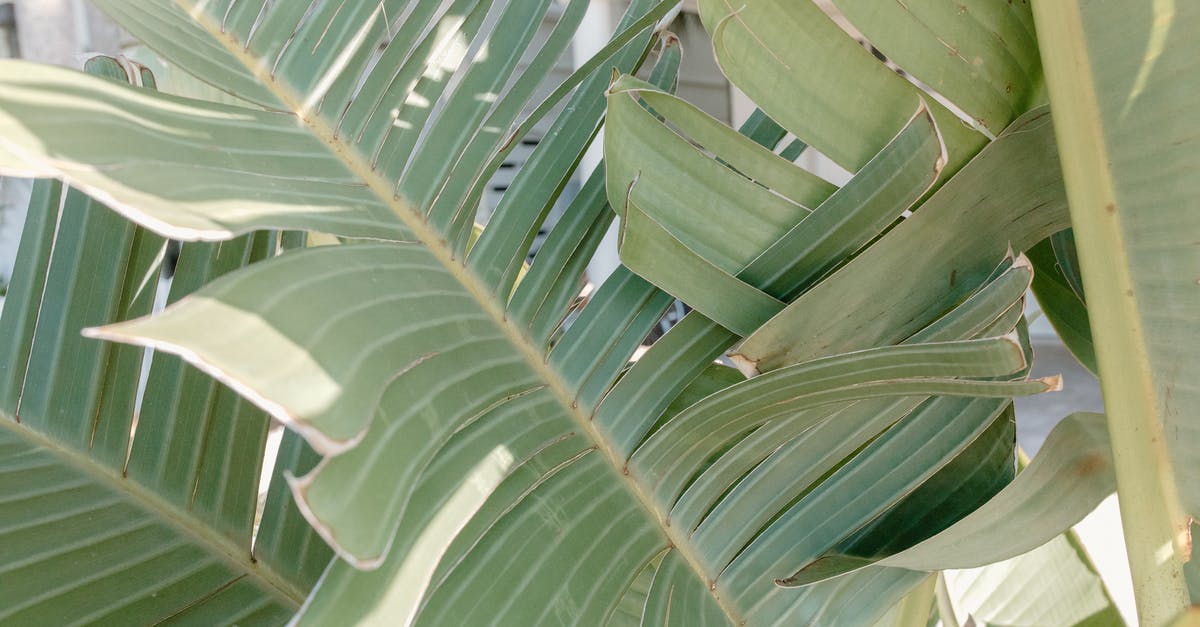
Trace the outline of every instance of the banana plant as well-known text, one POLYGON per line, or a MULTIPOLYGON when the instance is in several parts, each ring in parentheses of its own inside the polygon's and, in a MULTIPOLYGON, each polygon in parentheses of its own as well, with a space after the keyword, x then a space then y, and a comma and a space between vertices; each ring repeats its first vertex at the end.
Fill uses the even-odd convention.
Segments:
POLYGON ((539 103, 532 100, 585 15, 587 0, 317 2, 98 0, 94 3, 173 66, 232 96, 223 103, 156 92, 140 66, 97 61, 96 75, 0 62, 0 170, 41 177, 20 251, 21 283, 15 281, 3 314, 0 619, 27 623, 380 624, 873 624, 942 568, 966 568, 1012 557, 1051 540, 1093 506, 1112 486, 1107 441, 1094 416, 1066 421, 1054 446, 1015 479, 1012 397, 1055 389, 1057 380, 1032 380, 1022 300, 1034 274, 1022 251, 1069 224, 1054 132, 1041 98, 1040 66, 1027 5, 994 12, 1002 36, 932 5, 922 17, 845 1, 841 9, 893 59, 972 116, 970 123, 877 60, 810 2, 699 3, 724 70, 762 109, 735 132, 670 94, 680 58, 673 39, 652 34, 673 2, 632 1, 611 43, 539 103), (474 224, 480 196, 506 156, 533 125, 561 110, 482 231, 474 224), (591 175, 528 268, 530 244, 604 119, 606 166, 591 175), (618 214, 623 266, 586 298, 579 298, 583 270, 618 214), (774 152, 789 133, 855 172, 840 189, 792 164, 798 142, 774 152), (186 241, 166 309, 148 316, 165 237, 186 241), (270 418, 286 426, 257 529, 255 503, 270 418), (643 352, 643 341, 677 297, 694 311, 643 352), (930 40, 883 41, 893 19, 929 23, 930 40), (967 69, 927 51, 936 41, 971 55, 967 69), (339 245, 297 249, 305 231, 338 237, 339 245), (661 41, 649 82, 632 77, 661 41), (143 346, 154 350, 144 392, 139 392, 143 346), (558 6, 550 37, 538 39, 538 24, 558 6))

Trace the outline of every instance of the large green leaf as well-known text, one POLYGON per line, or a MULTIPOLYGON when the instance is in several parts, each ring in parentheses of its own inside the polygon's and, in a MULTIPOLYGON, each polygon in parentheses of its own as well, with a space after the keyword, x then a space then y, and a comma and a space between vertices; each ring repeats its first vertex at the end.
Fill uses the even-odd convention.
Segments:
MULTIPOLYGON (((574 116, 569 116, 559 123, 563 130, 553 132, 553 140, 544 142, 536 157, 550 164, 561 163, 560 170, 559 177, 564 177, 570 174, 571 165, 585 146, 595 128, 596 121, 603 109, 604 101, 602 95, 594 88, 602 85, 601 81, 607 79, 607 71, 596 73, 590 89, 581 91, 571 104, 570 109, 575 112, 574 116), (575 157, 568 156, 574 151, 575 157)), ((538 79, 536 72, 527 72, 524 85, 518 89, 510 90, 501 106, 491 111, 487 120, 479 120, 478 132, 473 134, 476 139, 481 140, 478 144, 483 150, 475 149, 480 153, 479 157, 487 157, 491 161, 479 160, 478 168, 493 167, 489 164, 499 165, 499 159, 505 149, 501 142, 513 143, 520 135, 502 135, 503 128, 507 123, 504 116, 515 117, 519 112, 524 101, 530 94, 538 79)), ((541 222, 536 213, 530 215, 523 204, 532 201, 537 201, 539 206, 545 206, 547 210, 557 193, 558 184, 551 178, 545 179, 536 177, 553 176, 552 169, 544 167, 529 170, 530 175, 520 179, 515 187, 521 187, 524 191, 516 196, 522 199, 521 203, 508 203, 516 208, 516 212, 512 209, 506 210, 502 207, 495 219, 499 221, 515 221, 518 225, 523 222, 527 225, 521 228, 536 230, 537 222, 541 222), (545 200, 538 200, 538 194, 544 195, 545 200)), ((624 334, 618 333, 618 346, 628 346, 632 340, 633 345, 627 347, 630 352, 648 329, 647 325, 656 321, 658 314, 654 312, 654 306, 662 307, 670 300, 663 295, 655 295, 657 291, 635 277, 627 275, 626 281, 609 292, 610 305, 606 307, 595 307, 596 311, 613 311, 624 308, 626 298, 649 298, 659 305, 653 305, 645 310, 650 314, 649 319, 633 321, 637 326, 624 334)), ((669 6, 659 6, 651 13, 639 20, 631 19, 648 8, 649 3, 643 3, 635 8, 627 22, 632 27, 617 40, 607 54, 619 52, 621 56, 614 61, 620 66, 630 70, 643 54, 646 40, 644 34, 646 27, 652 24, 669 6), (631 39, 643 34, 637 43, 630 45, 631 39)), ((224 196, 226 202, 239 207, 233 213, 249 207, 253 213, 256 200, 263 198, 264 189, 254 190, 255 184, 238 183, 237 172, 245 172, 253 179, 258 173, 250 173, 246 168, 248 161, 226 160, 223 165, 232 167, 224 173, 220 180, 226 183, 233 183, 232 187, 217 185, 210 186, 207 194, 214 194, 219 197, 224 196)), ((174 182, 166 180, 147 183, 136 178, 130 179, 122 179, 123 174, 117 173, 113 178, 103 174, 99 175, 99 182, 93 190, 122 203, 121 208, 127 213, 134 212, 130 203, 143 204, 136 201, 138 194, 146 192, 145 188, 165 190, 178 185, 174 182), (129 185, 142 188, 131 193, 129 185), (108 187, 103 191, 99 188, 108 187)), ((513 32, 526 33, 517 37, 527 37, 530 31, 527 25, 531 24, 536 26, 540 20, 536 19, 529 19, 528 10, 544 10, 548 5, 541 2, 541 9, 538 9, 529 3, 512 3, 505 14, 509 16, 507 23, 502 20, 494 33, 500 33, 504 36, 496 43, 497 49, 504 49, 506 45, 511 46, 521 39, 513 40, 513 32), (507 30, 500 27, 506 25, 507 30)), ((266 549, 280 556, 286 555, 288 548, 294 548, 296 526, 290 522, 273 522, 273 519, 264 519, 264 533, 262 539, 266 549), (289 542, 293 543, 293 547, 286 547, 289 542)), ((77 172, 94 172, 95 159, 103 157, 97 153, 89 153, 86 149, 82 149, 79 143, 68 140, 62 145, 64 153, 58 153, 56 148, 51 148, 62 161, 63 168, 52 167, 57 174, 68 174, 70 168, 68 164, 73 158, 80 168, 77 172)), ((470 84, 464 83, 460 88, 467 95, 457 98, 457 102, 463 103, 472 102, 490 102, 476 98, 476 94, 469 91, 479 87, 479 80, 487 81, 496 80, 499 76, 502 81, 506 71, 492 67, 480 67, 477 75, 482 78, 470 84)), ((305 462, 304 445, 298 446, 296 439, 285 439, 284 451, 288 451, 286 458, 290 462, 286 466, 299 472, 310 466, 311 462, 305 462)), ((218 118, 232 110, 194 101, 184 101, 176 100, 175 103, 185 103, 190 107, 196 107, 200 109, 189 109, 189 113, 199 113, 198 118, 218 118)), ((581 238, 585 240, 595 240, 589 233, 603 230, 605 224, 591 224, 584 222, 565 229, 564 238, 581 238), (579 235, 570 235, 571 230, 579 235)), ((561 29, 568 37, 572 28, 572 14, 576 24, 581 14, 581 9, 586 6, 586 2, 575 2, 570 10, 560 20, 561 29)), ((280 510, 287 518, 292 516, 288 512, 287 499, 280 498, 277 487, 282 484, 275 483, 272 487, 272 493, 268 501, 268 514, 273 510, 280 510)), ((107 103, 113 110, 122 111, 123 119, 138 119, 143 122, 148 122, 147 116, 142 116, 126 103, 111 100, 107 103)), ((186 224, 187 220, 175 220, 168 230, 178 235, 193 237, 211 236, 212 232, 202 235, 196 231, 189 232, 186 224)), ((415 12, 408 15, 406 25, 412 28, 416 27, 416 32, 409 32, 414 36, 421 35, 421 29, 416 17, 430 7, 430 3, 424 3, 424 7, 414 7, 415 12)), ((460 119, 461 111, 456 110, 456 115, 446 118, 446 122, 453 121, 454 125, 443 123, 447 133, 452 132, 460 132, 469 126, 462 125, 460 119)), ((166 196, 155 196, 158 210, 169 211, 168 205, 174 204, 179 196, 171 196, 177 192, 168 192, 166 196)), ((327 228, 329 223, 322 224, 322 219, 310 221, 302 221, 294 224, 305 228, 339 231, 341 227, 327 228)), ((553 46, 559 46, 560 53, 567 38, 559 34, 545 49, 547 59, 551 61, 558 55, 553 53, 553 46)), ((519 240, 517 243, 508 245, 511 250, 501 250, 504 254, 517 255, 517 259, 524 259, 525 252, 519 240)), ((165 152, 153 152, 166 148, 161 144, 155 145, 152 139, 149 153, 156 158, 161 157, 169 160, 172 149, 165 152)), ((176 396, 176 403, 182 401, 185 408, 192 409, 197 398, 194 393, 190 395, 176 396)), ((229 61, 229 55, 209 54, 199 61, 203 63, 229 61)), ((290 124, 293 119, 288 116, 268 113, 263 115, 262 120, 280 121, 290 124)), ((194 118, 189 115, 182 115, 172 119, 182 131, 194 118)), ((240 224, 232 228, 243 229, 262 223, 272 224, 270 217, 257 223, 253 221, 260 218, 251 216, 248 223, 240 224)), ((222 154, 232 144, 236 143, 225 137, 210 147, 219 147, 218 152, 222 154)), ((305 154, 314 156, 325 149, 315 150, 311 146, 298 148, 295 154, 305 154)), ((310 562, 303 557, 308 551, 304 551, 300 556, 291 558, 290 563, 301 566, 310 562)), ((171 111, 170 98, 153 96, 165 110, 171 111)), ((583 246, 577 251, 579 257, 586 257, 594 246, 594 242, 583 246)), ((166 8, 170 14, 173 8, 168 7, 143 7, 132 9, 135 13, 147 8, 152 12, 166 8)), ((551 285, 549 294, 545 296, 557 299, 552 293, 565 291, 563 286, 551 285)), ((376 225, 385 227, 389 221, 394 221, 389 214, 376 221, 376 225)), ((600 317, 601 322, 607 325, 620 320, 610 315, 600 317)), ((250 145, 257 142, 251 130, 243 135, 250 145)), ((457 37, 457 31, 453 28, 447 29, 443 28, 439 36, 446 34, 457 37)), ((534 63, 543 72, 548 71, 550 66, 547 62, 534 63)), ((182 52, 181 44, 187 45, 185 38, 184 40, 169 42, 182 52)), ((271 108, 277 108, 278 102, 273 103, 269 98, 261 102, 271 108)), ((430 154, 436 156, 436 152, 425 151, 420 153, 418 157, 428 159, 430 154)), ((447 208, 453 211, 446 216, 456 216, 459 212, 456 204, 447 208)), ((475 202, 475 198, 469 196, 462 199, 463 206, 475 202)), ((432 554, 433 561, 429 562, 430 566, 436 565, 440 550, 432 554)), ((305 213, 305 207, 293 204, 292 208, 301 214, 305 213)), ((489 246, 496 247, 484 241, 477 246, 476 251, 481 250, 489 246)), ((453 163, 459 156, 448 154, 446 164, 453 163)), ((103 90, 102 86, 92 83, 91 88, 97 91, 96 96, 100 97, 98 92, 103 90)), ((20 107, 11 103, 6 111, 19 111, 20 107)), ((126 376, 124 380, 136 384, 137 376, 126 376)), ((605 59, 602 57, 589 66, 594 69, 605 59)), ((256 90, 251 89, 242 95, 253 98, 256 90)), ((292 226, 293 224, 274 221, 273 226, 292 226)), ((418 69, 424 67, 424 60, 411 64, 418 69)), ((186 387, 195 387, 198 382, 194 380, 183 384, 186 387)), ((135 96, 146 95, 123 91, 122 96, 135 96)), ((443 13, 439 19, 454 19, 449 13, 443 13)), ((205 211, 199 214, 202 220, 213 214, 205 211)), ((181 13, 174 13, 175 18, 183 17, 185 23, 189 18, 181 13)), ((616 372, 612 372, 611 375, 602 375, 598 380, 603 386, 604 376, 615 376, 616 372)), ((487 10, 476 10, 474 14, 481 17, 487 10)), ((526 119, 523 123, 526 130, 533 118, 526 119)), ((274 189, 286 188, 290 184, 281 181, 281 185, 274 189)), ((483 298, 484 292, 475 293, 475 299, 483 298)), ((48 348, 45 353, 53 356, 57 352, 48 348)), ((377 66, 381 74, 387 71, 386 67, 377 66)), ((151 211, 155 210, 155 202, 148 202, 151 211)), ((367 516, 361 519, 370 523, 374 518, 367 516)), ((585 375, 590 379, 596 373, 588 371, 585 375)), ((505 234, 518 232, 506 227, 505 234)), ((402 54, 408 54, 397 44, 397 49, 402 54)), ((578 76, 584 78, 588 77, 589 72, 584 72, 578 76)), ((163 43, 162 35, 159 31, 157 41, 163 43)), ((287 12, 288 7, 280 8, 278 13, 287 12)), ((472 144, 465 149, 468 153, 476 144, 472 144)), ((190 157, 198 156, 197 151, 191 151, 190 157)), ((162 383, 156 379, 152 372, 152 382, 162 383)), ((625 357, 621 357, 618 365, 623 365, 625 357)), ((617 354, 621 354, 624 348, 617 348, 617 354)), ((280 147, 278 142, 273 141, 273 147, 280 147)), ((92 320, 93 323, 105 320, 101 318, 92 320)), ((384 521, 384 528, 393 521, 384 521)), ((445 142, 439 142, 435 145, 446 146, 445 142)), ((188 48, 187 53, 191 54, 196 51, 188 48)), ((482 185, 485 180, 479 180, 476 185, 482 185)), ((292 189, 302 192, 301 186, 292 189)), ((566 343, 560 343, 560 347, 565 349, 566 343)), ((223 230, 217 235, 228 235, 223 230)), ((360 236, 373 234, 359 232, 360 236)), ((96 117, 91 117, 92 122, 98 121, 96 117)), ((565 285, 568 290, 570 286, 569 280, 565 285)), ((44 170, 47 166, 43 163, 40 167, 44 170)), ((469 178, 467 183, 477 183, 469 178)), ((604 206, 602 202, 598 207, 603 210, 604 206)), ((491 58, 503 58, 493 54, 491 58)), ((455 174, 465 171, 459 168, 455 174)), ((314 390, 318 393, 322 390, 318 387, 314 390)), ((622 575, 618 571, 618 583, 622 575)), ((246 112, 239 110, 237 116, 246 112)), ((470 214, 465 214, 467 218, 474 217, 470 214)), ((224 227, 213 229, 219 232, 224 227)), ((178 379, 179 375, 168 375, 178 379)), ((197 172, 204 172, 202 166, 197 172)), ((156 387, 154 394, 160 394, 156 387)), ((607 599, 602 599, 602 603, 607 603, 607 599)), ((226 415, 224 408, 220 413, 226 415)), ((168 453, 165 449, 159 453, 168 453)), ((91 344, 96 347, 104 345, 91 344)), ((508 460, 501 465, 512 462, 508 460)), ((236 78, 233 83, 239 84, 236 78)), ((456 194, 462 191, 455 189, 456 194)), ((352 201, 346 204, 355 205, 352 201)), ((87 178, 71 176, 71 178, 87 178)), ((205 224, 205 228, 213 225, 205 224)), ((535 442, 539 448, 543 446, 535 442)), ((452 466, 451 470, 459 470, 452 466)), ((517 46, 513 49, 518 49, 522 46, 517 46)), ((489 104, 485 109, 491 109, 489 104)), ((80 414, 86 416, 86 411, 80 414)), ((217 449, 225 450, 223 446, 217 449)), ((190 152, 185 148, 184 153, 190 152)), ((206 128, 210 132, 213 128, 206 128)), ((259 163, 266 163, 262 159, 259 163)), ((114 174, 111 170, 107 174, 114 174)), ((371 203, 378 203, 371 199, 371 203)), ((528 236, 533 237, 531 231, 528 236)), ((309 133, 309 138, 314 135, 309 133)), ((401 58, 397 62, 405 60, 401 58)), ((186 62, 180 64, 186 66, 186 62)), ((566 93, 562 90, 558 93, 566 93)), ((477 178, 484 175, 476 175, 477 178)), ((519 358, 519 352, 515 355, 519 358)), ((511 60, 516 61, 514 56, 511 60)), ((194 177, 189 180, 195 181, 194 177)), ((233 229, 223 229, 228 231, 233 229)), ((537 436, 536 432, 532 435, 537 436)))
POLYGON ((1200 230, 1200 181, 1189 174, 1200 167, 1200 152, 1192 112, 1200 103, 1194 86, 1200 77, 1200 60, 1193 45, 1200 30, 1200 5, 1184 2, 1159 2, 1138 4, 1070 1, 1034 4, 1052 108, 1059 123, 1058 140, 1098 366, 1116 452, 1118 488, 1142 625, 1165 625, 1188 604, 1181 569, 1191 550, 1187 518, 1200 512, 1200 426, 1193 411, 1200 399, 1197 312, 1200 308, 1197 270, 1200 260, 1195 234, 1200 230))
MULTIPOLYGON (((139 399, 144 352, 138 347, 101 344, 79 336, 82 327, 149 313, 156 296, 167 241, 127 221, 78 191, 44 179, 36 183, 17 259, 15 279, 0 321, 0 441, 0 504, 0 618, 13 624, 156 623, 170 619, 206 623, 279 624, 296 608, 331 555, 306 525, 280 532, 275 541, 311 555, 309 562, 278 559, 269 541, 253 545, 253 530, 268 422, 268 415, 172 356, 158 354, 149 370, 153 393, 139 399)), ((175 300, 212 277, 273 254, 274 235, 261 233, 218 244, 186 244, 170 291, 175 300)), ((123 81, 134 68, 100 57, 89 62, 89 71, 123 81)), ((263 525, 274 526, 296 509, 288 498, 278 499, 263 511, 263 525)))
MULTIPOLYGON (((846 47, 886 109, 871 123, 862 96, 842 87, 812 110, 857 112, 812 143, 859 172, 839 191, 771 153, 787 128, 807 141, 809 99, 793 101, 800 114, 767 92, 753 93, 782 126, 758 115, 739 136, 661 91, 673 78, 664 69, 656 88, 627 80, 613 91, 610 136, 659 138, 610 153, 607 171, 593 177, 515 291, 531 241, 597 129, 612 65, 627 73, 637 68, 651 43, 648 31, 670 4, 634 1, 612 46, 567 83, 578 87, 472 247, 471 228, 481 190, 532 121, 570 90, 561 89, 524 119, 520 115, 587 4, 571 1, 544 45, 534 35, 550 1, 387 2, 368 4, 101 0, 98 4, 174 64, 262 108, 253 109, 164 96, 62 71, 0 66, 0 141, 15 157, 0 165, 65 177, 137 221, 178 237, 209 240, 264 227, 311 230, 385 241, 290 252, 221 277, 154 317, 100 327, 89 334, 176 352, 298 432, 284 441, 289 472, 274 477, 267 507, 282 519, 265 525, 268 554, 281 559, 298 510, 339 554, 296 619, 305 625, 366 621, 430 624, 604 624, 640 602, 646 615, 686 623, 872 622, 925 575, 878 566, 797 590, 775 584, 830 550, 899 532, 877 552, 893 554, 956 522, 1011 480, 1014 433, 1009 397, 1054 388, 1054 381, 1026 381, 1030 355, 1016 285, 1028 282, 1028 265, 1004 251, 1062 223, 1049 123, 1037 112, 1017 121, 1005 140, 963 167, 987 140, 871 57, 818 13, 816 22, 783 4, 756 16, 777 35, 816 29, 833 51, 846 47), (951 227, 968 235, 949 264, 933 259, 910 277, 904 307, 870 331, 788 362, 745 368, 751 379, 711 362, 741 336, 755 336, 770 314, 727 320, 721 300, 768 293, 782 311, 842 293, 866 299, 883 278, 857 283, 868 256, 935 255, 924 246, 951 227), (618 269, 565 324, 582 269, 610 221, 602 189, 621 212, 635 206, 679 241, 676 258, 618 269), (681 294, 701 307, 629 366, 631 357, 669 304, 681 294), (683 290, 698 263, 722 280, 712 301, 683 290), (726 206, 696 204, 689 218, 671 190, 707 190, 726 206), (1027 179, 993 202, 979 202, 980 181, 1027 179), (963 182, 942 186, 940 207, 915 205, 930 187, 962 167, 963 182), (672 152, 678 176, 657 180, 664 150, 672 152), (982 207, 947 222, 955 207, 968 202, 982 207), (113 153, 112 128, 130 145, 113 153), (127 167, 141 160, 161 162, 158 169, 127 167)), ((744 56, 748 35, 722 16, 717 51, 736 82, 765 57, 744 56)), ((207 393, 198 379, 167 368, 151 379, 180 381, 188 399, 207 393)), ((667 241, 627 218, 623 255, 639 250, 630 241, 667 241)), ((815 84, 790 67, 786 79, 831 88, 830 72, 815 84)), ((663 68, 673 67, 671 46, 664 46, 663 68)), ((304 551, 288 567, 310 567, 304 551)))

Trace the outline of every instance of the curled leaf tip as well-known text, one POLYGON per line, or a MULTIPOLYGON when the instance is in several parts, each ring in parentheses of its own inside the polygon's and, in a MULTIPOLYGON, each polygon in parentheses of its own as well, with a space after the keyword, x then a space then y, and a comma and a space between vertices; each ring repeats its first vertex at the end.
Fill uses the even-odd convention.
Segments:
POLYGON ((1053 376, 1044 377, 1037 380, 1046 386, 1046 392, 1057 392, 1063 390, 1062 374, 1051 375, 1053 376))

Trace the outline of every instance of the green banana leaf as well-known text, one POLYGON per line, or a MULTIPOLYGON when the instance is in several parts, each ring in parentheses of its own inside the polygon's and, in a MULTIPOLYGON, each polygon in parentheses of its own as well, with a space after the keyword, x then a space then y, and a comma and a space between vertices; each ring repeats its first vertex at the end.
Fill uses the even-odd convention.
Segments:
POLYGON ((1181 568, 1192 550, 1188 518, 1200 513, 1200 429, 1194 415, 1200 371, 1197 276, 1200 258, 1194 235, 1200 230, 1200 214, 1195 210, 1200 184, 1193 174, 1200 163, 1193 111, 1198 103, 1195 85, 1200 74, 1194 42, 1200 27, 1200 8, 1194 2, 1133 3, 1070 2, 1034 4, 1051 105, 1059 125, 1058 137, 1092 339, 1118 461, 1117 481, 1141 624, 1166 625, 1190 603, 1181 568))

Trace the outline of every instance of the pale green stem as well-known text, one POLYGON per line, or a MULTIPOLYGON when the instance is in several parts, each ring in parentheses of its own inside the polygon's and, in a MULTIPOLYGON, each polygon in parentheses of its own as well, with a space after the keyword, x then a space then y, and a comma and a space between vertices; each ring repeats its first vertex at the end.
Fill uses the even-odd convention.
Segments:
POLYGON ((960 627, 961 623, 957 619, 943 573, 939 571, 936 575, 935 595, 940 618, 943 627, 960 627))
POLYGON ((928 623, 931 611, 934 604, 935 588, 938 576, 931 573, 922 583, 907 594, 897 606, 889 627, 925 627, 928 623))
POLYGON ((1125 536, 1140 621, 1143 627, 1161 627, 1183 611, 1189 601, 1181 566, 1188 558, 1188 531, 1166 447, 1121 222, 1121 207, 1117 201, 1081 12, 1077 0, 1039 0, 1033 4, 1036 25, 1085 288, 1110 431, 1125 536))

